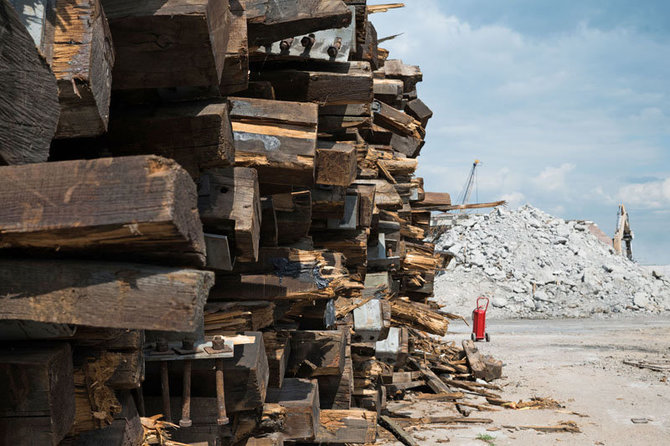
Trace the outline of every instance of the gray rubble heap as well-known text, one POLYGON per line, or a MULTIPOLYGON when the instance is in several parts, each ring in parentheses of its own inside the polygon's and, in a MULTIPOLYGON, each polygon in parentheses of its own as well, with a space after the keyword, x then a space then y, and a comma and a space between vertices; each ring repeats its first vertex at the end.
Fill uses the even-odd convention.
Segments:
POLYGON ((459 221, 436 241, 436 249, 446 251, 454 256, 447 270, 436 279, 436 300, 452 311, 467 315, 473 310, 477 296, 484 295, 491 299, 488 316, 496 318, 515 317, 545 318, 564 317, 586 317, 622 313, 670 311, 670 278, 660 273, 615 254, 612 249, 590 232, 588 223, 558 219, 528 204, 516 210, 497 208, 487 215, 473 215, 459 221))

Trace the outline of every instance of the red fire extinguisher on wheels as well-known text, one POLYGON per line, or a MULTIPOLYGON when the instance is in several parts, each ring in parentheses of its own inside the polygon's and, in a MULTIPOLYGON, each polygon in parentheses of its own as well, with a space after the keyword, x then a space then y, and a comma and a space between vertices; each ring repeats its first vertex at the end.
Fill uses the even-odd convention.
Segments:
POLYGON ((488 308, 489 302, 489 298, 481 296, 476 300, 476 307, 473 313, 472 320, 473 318, 473 331, 470 338, 474 341, 480 341, 485 339, 488 343, 490 340, 489 334, 486 331, 485 327, 486 323, 486 312, 488 308), (480 305, 480 301, 485 301, 485 305, 481 304, 480 305))

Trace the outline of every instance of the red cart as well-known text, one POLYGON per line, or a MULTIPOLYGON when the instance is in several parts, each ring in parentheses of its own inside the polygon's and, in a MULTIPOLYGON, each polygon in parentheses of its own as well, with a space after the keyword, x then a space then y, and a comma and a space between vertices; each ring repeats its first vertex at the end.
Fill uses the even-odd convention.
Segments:
POLYGON ((470 338, 474 341, 480 341, 485 339, 487 343, 491 340, 488 333, 486 333, 486 312, 488 308, 489 302, 489 298, 481 296, 476 300, 476 308, 473 312, 473 331, 470 338), (480 301, 485 301, 485 305, 481 304, 480 305, 480 301))

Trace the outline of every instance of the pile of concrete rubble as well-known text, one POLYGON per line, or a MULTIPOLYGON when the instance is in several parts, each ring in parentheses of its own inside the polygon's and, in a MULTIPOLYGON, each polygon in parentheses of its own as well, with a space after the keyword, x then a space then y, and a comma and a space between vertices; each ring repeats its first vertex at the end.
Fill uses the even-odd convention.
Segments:
POLYGON ((435 250, 447 251, 453 258, 446 272, 436 279, 436 295, 440 304, 448 305, 451 311, 469 314, 474 307, 477 296, 484 295, 491 299, 489 317, 532 317, 536 318, 569 317, 584 317, 622 313, 670 311, 670 278, 659 271, 643 267, 625 257, 614 254, 613 249, 596 236, 593 223, 578 221, 567 221, 552 216, 527 204, 517 210, 498 208, 487 215, 470 215, 466 218, 454 220, 454 226, 438 237, 435 250))

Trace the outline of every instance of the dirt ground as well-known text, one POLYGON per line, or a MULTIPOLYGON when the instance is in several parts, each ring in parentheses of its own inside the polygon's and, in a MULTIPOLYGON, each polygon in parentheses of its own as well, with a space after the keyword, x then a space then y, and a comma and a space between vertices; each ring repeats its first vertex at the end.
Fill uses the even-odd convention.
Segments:
MULTIPOLYGON (((549 410, 524 410, 472 411, 470 417, 490 418, 494 422, 487 424, 441 426, 437 424, 409 427, 411 434, 420 445, 546 445, 670 445, 670 377, 670 373, 657 372, 624 364, 624 360, 670 360, 670 318, 658 319, 640 319, 598 320, 488 320, 487 330, 491 335, 491 343, 477 343, 482 354, 489 354, 504 361, 503 378, 495 383, 503 387, 502 398, 513 401, 526 400, 534 396, 553 398, 562 404, 564 408, 549 410), (574 421, 582 433, 541 433, 534 430, 519 430, 518 425, 554 425, 563 421, 574 421)), ((431 415, 459 415, 452 404, 446 402, 406 401, 389 402, 388 409, 395 414, 419 418, 431 415)), ((469 336, 470 329, 462 323, 453 322, 447 339, 459 342, 469 336)), ((384 434, 377 444, 402 445, 384 434)), ((472 401, 485 404, 483 397, 472 401)))

